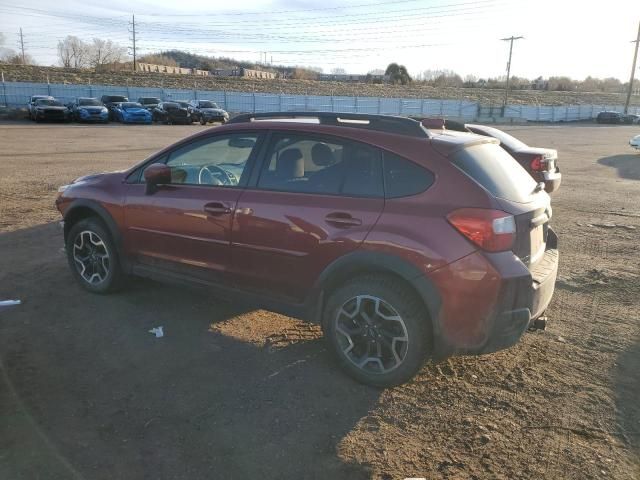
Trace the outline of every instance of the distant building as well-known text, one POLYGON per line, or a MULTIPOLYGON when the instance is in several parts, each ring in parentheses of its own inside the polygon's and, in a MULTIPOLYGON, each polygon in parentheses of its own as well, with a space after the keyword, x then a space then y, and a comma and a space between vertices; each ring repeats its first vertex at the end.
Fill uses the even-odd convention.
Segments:
POLYGON ((191 75, 208 76, 209 72, 205 70, 201 70, 189 68, 184 68, 176 66, 171 66, 152 64, 140 62, 136 62, 136 71, 155 73, 163 73, 174 74, 191 75))
POLYGON ((318 76, 318 80, 323 81, 350 82, 359 82, 363 83, 367 82, 378 83, 384 83, 388 82, 390 77, 388 75, 380 74, 329 74, 320 73, 318 76))
POLYGON ((277 74, 274 72, 264 71, 260 70, 248 69, 241 67, 234 67, 230 69, 215 69, 210 71, 210 75, 216 76, 233 77, 251 78, 264 79, 273 79, 277 78, 277 74))

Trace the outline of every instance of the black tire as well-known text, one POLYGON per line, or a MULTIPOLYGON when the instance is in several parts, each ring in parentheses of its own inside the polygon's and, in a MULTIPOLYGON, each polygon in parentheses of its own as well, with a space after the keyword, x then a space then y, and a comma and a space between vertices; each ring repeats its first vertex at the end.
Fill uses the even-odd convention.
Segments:
POLYGON ((67 237, 66 246, 67 259, 73 275, 83 288, 93 293, 106 294, 117 290, 123 285, 124 277, 120 264, 119 257, 110 233, 101 220, 96 217, 91 217, 80 220, 70 228, 67 237), (83 263, 78 259, 95 254, 96 266, 88 265, 95 260, 86 259, 84 274, 82 269, 83 263), (88 248, 95 247, 95 251, 90 254, 83 248, 79 248, 85 244, 88 248), (87 276, 92 280, 94 271, 97 275, 96 281, 88 281, 87 276), (108 259, 106 263, 100 260, 106 252, 108 259), (99 242, 103 246, 98 246, 95 242, 99 242), (97 267, 98 263, 102 266, 97 267))
POLYGON ((323 314, 323 329, 326 340, 344 371, 359 382, 376 387, 389 387, 401 384, 409 380, 417 373, 432 350, 432 328, 426 308, 416 293, 408 286, 394 277, 381 275, 368 275, 354 278, 331 293, 327 301, 323 314), (379 363, 373 360, 360 367, 356 364, 358 359, 369 358, 369 348, 382 352, 379 363), (343 328, 345 319, 353 322, 351 336, 347 337, 338 326, 339 322, 343 328), (353 320, 342 312, 350 311, 354 305, 361 305, 363 314, 357 313, 353 320), (371 315, 371 307, 387 316, 371 315), (371 327, 379 319, 381 328, 371 327), (358 355, 362 350, 366 345, 366 354, 358 355), (401 321, 388 319, 397 316, 401 321), (366 326, 356 326, 356 321, 366 326), (391 345, 397 355, 392 355, 391 345), (365 314, 370 319, 365 322, 365 314), (382 302, 376 304, 375 298, 382 302), (400 337, 408 339, 405 343, 400 337), (354 345, 349 352, 344 352, 354 345), (392 330, 390 336, 388 329, 392 330))
POLYGON ((206 126, 207 122, 204 118, 205 117, 201 117, 200 120, 200 124, 204 126, 205 124, 206 126))

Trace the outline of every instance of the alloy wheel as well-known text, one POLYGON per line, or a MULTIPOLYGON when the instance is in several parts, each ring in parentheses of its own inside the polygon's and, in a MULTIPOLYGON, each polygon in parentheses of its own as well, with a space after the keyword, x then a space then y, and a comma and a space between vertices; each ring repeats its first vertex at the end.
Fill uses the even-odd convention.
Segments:
POLYGON ((358 368, 368 373, 383 374, 390 372, 401 365, 407 354, 409 342, 409 337, 405 323, 399 313, 388 303, 382 299, 375 296, 359 295, 348 300, 338 309, 335 321, 337 340, 344 356, 358 368))
POLYGON ((77 234, 74 240, 72 256, 78 272, 83 279, 90 284, 98 284, 102 282, 107 278, 110 268, 110 255, 105 243, 95 231, 85 230, 77 234))

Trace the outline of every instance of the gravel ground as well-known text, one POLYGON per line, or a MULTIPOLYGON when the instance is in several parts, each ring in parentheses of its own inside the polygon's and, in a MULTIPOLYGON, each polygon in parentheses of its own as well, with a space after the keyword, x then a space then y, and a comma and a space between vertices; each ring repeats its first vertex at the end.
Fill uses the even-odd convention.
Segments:
POLYGON ((62 240, 53 203, 57 186, 83 174, 126 167, 165 145, 204 127, 33 125, 26 122, 0 125, 0 233, 0 299, 21 298, 23 305, 0 311, 0 479, 45 479, 376 478, 511 478, 635 479, 640 477, 640 256, 637 246, 640 229, 640 155, 630 151, 627 142, 639 127, 505 127, 530 144, 558 148, 564 183, 553 199, 555 228, 560 237, 561 265, 547 331, 528 334, 512 349, 488 356, 458 358, 424 368, 411 384, 381 391, 356 384, 340 373, 323 345, 317 328, 292 319, 212 298, 200 292, 136 280, 130 290, 113 296, 90 295, 75 285, 60 251, 62 240), (157 340, 148 330, 162 324, 166 337, 157 340))

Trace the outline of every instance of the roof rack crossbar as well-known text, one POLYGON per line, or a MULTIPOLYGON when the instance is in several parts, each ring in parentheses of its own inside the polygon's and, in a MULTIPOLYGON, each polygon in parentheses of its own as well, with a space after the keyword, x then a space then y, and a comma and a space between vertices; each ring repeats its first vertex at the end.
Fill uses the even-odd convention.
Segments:
POLYGON ((323 125, 329 125, 368 129, 421 138, 429 138, 429 135, 420 122, 409 118, 396 116, 363 114, 326 112, 266 112, 262 113, 251 113, 238 115, 227 123, 246 123, 258 120, 266 121, 270 119, 305 118, 318 119, 319 123, 323 125))

